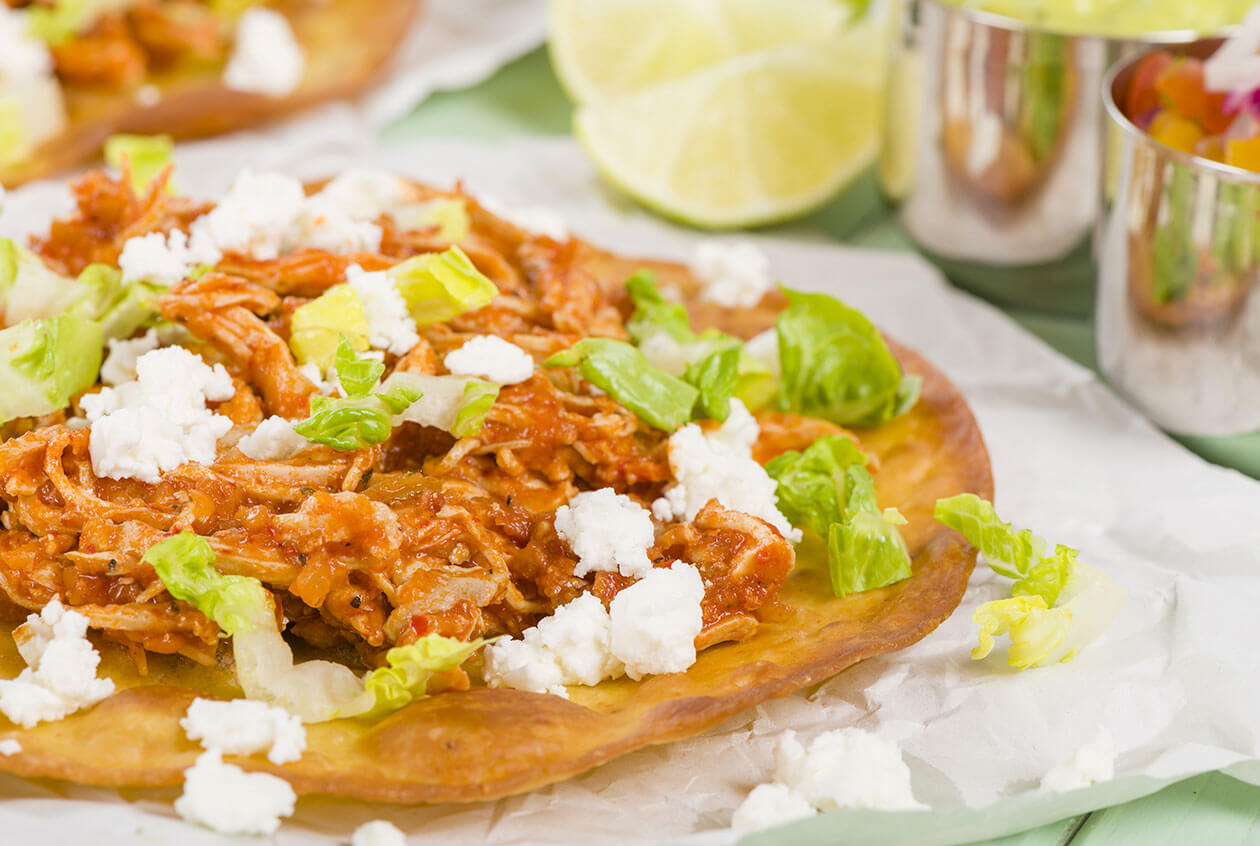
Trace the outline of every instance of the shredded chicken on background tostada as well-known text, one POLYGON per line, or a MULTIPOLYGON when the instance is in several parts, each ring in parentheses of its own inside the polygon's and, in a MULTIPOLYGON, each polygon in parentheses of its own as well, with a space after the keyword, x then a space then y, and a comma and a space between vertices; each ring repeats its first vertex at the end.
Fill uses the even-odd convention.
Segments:
POLYGON ((88 173, 73 187, 78 209, 26 249, 0 240, 0 285, 4 306, 0 463, 0 602, 15 621, 58 600, 145 666, 147 653, 175 653, 205 665, 228 660, 220 639, 231 635, 236 672, 245 694, 284 706, 307 721, 390 710, 423 693, 470 685, 461 664, 490 638, 481 675, 488 684, 566 695, 565 686, 685 670, 705 646, 751 637, 791 570, 803 528, 825 541, 837 595, 883 586, 911 575, 896 511, 877 508, 867 458, 844 425, 879 425, 913 405, 917 390, 866 318, 826 295, 774 291, 765 257, 745 245, 706 244, 692 265, 712 306, 723 309, 788 297, 776 329, 747 342, 716 330, 694 331, 684 306, 645 269, 624 280, 599 277, 598 252, 543 209, 507 211, 459 191, 437 191, 383 172, 357 169, 315 187, 278 174, 244 172, 216 205, 173 192, 170 169, 88 173), (341 662, 294 662, 280 631, 341 662), (367 689, 345 662, 371 669, 367 689))

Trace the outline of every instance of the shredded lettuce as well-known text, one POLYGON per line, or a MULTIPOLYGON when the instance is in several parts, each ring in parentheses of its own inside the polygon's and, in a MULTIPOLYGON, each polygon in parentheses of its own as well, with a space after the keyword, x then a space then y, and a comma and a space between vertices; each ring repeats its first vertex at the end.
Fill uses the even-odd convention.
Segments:
POLYGON ((381 443, 388 439, 401 414, 421 397, 421 393, 414 385, 399 381, 376 392, 372 391, 384 370, 382 363, 368 356, 356 356, 347 338, 342 337, 334 357, 338 381, 347 396, 341 399, 319 396, 311 398, 309 416, 294 426, 294 431, 313 443, 323 444, 341 451, 353 451, 381 443))
POLYGON ((748 353, 738 338, 714 329, 699 333, 693 332, 685 306, 669 301, 661 294, 654 273, 642 268, 626 280, 626 288, 635 308, 627 327, 628 333, 651 363, 670 375, 680 377, 700 391, 700 415, 723 422, 729 409, 729 398, 738 397, 750 410, 765 407, 775 398, 778 380, 767 365, 748 353))
POLYGON ((978 608, 972 620, 980 626, 979 646, 972 652, 973 658, 984 658, 993 648, 995 635, 1010 634, 1011 641, 1007 663, 1019 669, 1071 660, 1079 649, 1098 637, 1111 624, 1124 602, 1125 591, 1100 569, 1078 560, 1078 551, 1058 544, 1051 551, 1045 541, 1027 529, 1019 530, 1000 520, 992 504, 972 494, 962 494, 936 502, 935 519, 960 532, 976 548, 995 572, 1014 581, 1011 598, 986 602, 978 608))
POLYGON ((439 376, 396 371, 383 383, 382 390, 392 390, 400 386, 407 386, 420 394, 420 398, 402 411, 402 419, 422 425, 435 427, 459 437, 471 437, 480 433, 486 415, 497 399, 500 386, 491 382, 450 375, 439 376))
POLYGON ((480 639, 467 642, 435 635, 428 635, 408 645, 390 649, 386 654, 387 666, 369 672, 364 679, 365 697, 345 706, 344 712, 370 719, 401 709, 415 699, 425 696, 428 683, 434 673, 456 669, 488 641, 480 639))
MULTIPOLYGON (((107 138, 104 148, 104 159, 109 166, 121 170, 125 158, 129 163, 132 190, 141 197, 147 190, 150 184, 172 161, 174 146, 172 137, 168 135, 144 135, 118 134, 107 138)), ((168 181, 166 187, 167 193, 175 193, 172 182, 168 181)))
POLYGON ((216 554, 205 539, 190 531, 184 531, 148 548, 141 560, 151 565, 167 590, 173 597, 191 604, 215 622, 229 635, 275 623, 274 601, 257 578, 221 574, 214 566, 216 554))
POLYGON ((295 665, 292 651, 281 635, 272 597, 257 578, 220 574, 215 567, 216 555, 209 542, 188 530, 149 547, 142 560, 150 564, 173 597, 189 603, 213 619, 231 637, 237 677, 246 697, 282 707, 309 723, 350 716, 380 717, 426 694, 426 685, 434 673, 456 668, 482 646, 484 641, 463 642, 431 635, 387 653, 388 666, 371 672, 361 679, 349 668, 331 661, 314 660, 295 665))
POLYGON ((829 570, 834 592, 841 596, 889 585, 909 577, 912 573, 908 550, 897 526, 906 521, 893 509, 882 511, 877 506, 873 480, 866 468, 867 457, 849 437, 828 434, 802 452, 789 451, 773 459, 766 467, 767 473, 776 480, 778 506, 791 523, 810 529, 827 542, 829 570))
POLYGON ((42 415, 65 407, 72 397, 94 384, 100 369, 104 340, 100 325, 69 315, 39 320, 26 320, 0 331, 0 424, 16 418, 42 415))
POLYGON ((345 336, 341 336, 333 359, 340 385, 349 398, 359 398, 368 396, 379 380, 385 369, 384 363, 370 356, 359 357, 345 336))
POLYGON ((683 380, 697 389, 699 396, 697 401, 699 414, 723 423, 729 414, 730 402, 735 393, 739 377, 740 348, 728 347, 712 353, 687 369, 683 376, 683 380))
POLYGON ((921 386, 921 378, 904 374, 876 328, 865 316, 829 295, 784 290, 791 304, 778 318, 777 326, 781 380, 778 402, 780 410, 818 417, 843 425, 874 426, 887 422, 915 405, 921 386))
POLYGON ((438 198, 432 200, 399 208, 389 213, 391 218, 403 229, 415 230, 438 226, 437 238, 452 243, 462 241, 467 238, 470 230, 470 221, 465 202, 460 198, 438 198))
POLYGON ((127 338, 139 328, 152 325, 158 320, 157 299, 161 290, 141 281, 123 286, 120 270, 103 264, 91 264, 75 278, 66 277, 46 266, 38 256, 7 239, 0 239, 0 297, 3 303, 4 322, 12 324, 28 319, 39 319, 67 315, 98 322, 106 338, 127 338))
POLYGON ((542 363, 547 367, 576 367, 583 378, 632 411, 651 426, 666 431, 672 431, 690 420, 700 392, 695 387, 653 366, 640 350, 626 343, 606 338, 586 338, 564 351, 554 354, 542 363))
POLYGON ((314 363, 325 373, 333 366, 335 354, 342 340, 347 340, 353 349, 360 352, 369 349, 369 327, 365 309, 358 295, 349 285, 341 284, 333 287, 317 298, 295 309, 291 317, 289 345, 299 365, 314 363))
POLYGON ((662 332, 683 344, 694 342, 696 337, 692 330, 686 308, 680 303, 672 303, 666 300, 659 290, 654 272, 641 268, 626 280, 625 287, 636 309, 627 324, 627 330, 633 340, 639 344, 649 337, 662 332))
POLYGON ((418 255, 394 266, 388 272, 402 295, 417 325, 421 326, 450 320, 462 314, 479 309, 490 303, 499 292, 493 282, 481 273, 459 247, 453 246, 443 252, 418 255))

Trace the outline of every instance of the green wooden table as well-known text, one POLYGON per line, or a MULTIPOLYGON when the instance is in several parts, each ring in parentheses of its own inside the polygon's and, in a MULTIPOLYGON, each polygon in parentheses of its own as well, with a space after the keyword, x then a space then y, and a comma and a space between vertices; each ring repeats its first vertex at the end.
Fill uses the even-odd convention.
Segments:
MULTIPOLYGON (((1071 843, 1075 846, 1134 843, 1155 846, 1194 844, 1217 846, 1260 842, 1260 789, 1216 772, 1180 782, 1144 799, 989 842, 985 846, 1049 846, 1071 843)), ((411 114, 386 129, 382 138, 388 142, 445 137, 496 139, 529 136, 562 136, 570 133, 571 108, 549 66, 545 52, 540 49, 505 67, 491 79, 471 89, 434 95, 411 114)), ((781 234, 824 232, 842 243, 860 246, 906 251, 914 249, 881 206, 873 178, 867 176, 826 207, 802 221, 776 228, 781 234)), ((1091 326, 1087 320, 1008 310, 1013 319, 1067 356, 1096 370, 1091 326)), ((1229 443, 1195 442, 1190 445, 1211 458, 1237 464, 1235 457, 1248 448, 1260 456, 1259 440, 1229 443)))

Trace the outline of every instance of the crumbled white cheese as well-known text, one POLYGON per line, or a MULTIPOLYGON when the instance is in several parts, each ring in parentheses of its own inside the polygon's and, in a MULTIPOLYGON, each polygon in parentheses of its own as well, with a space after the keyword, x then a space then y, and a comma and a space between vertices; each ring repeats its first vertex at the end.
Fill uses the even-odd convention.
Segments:
POLYGON ((823 733, 814 739, 807 750, 790 730, 783 734, 776 749, 776 781, 790 788, 815 808, 825 811, 848 808, 883 810, 914 810, 926 807, 914 798, 909 770, 896 743, 856 728, 844 728, 823 733))
POLYGON ((360 826, 353 832, 351 846, 405 846, 406 842, 403 832, 391 823, 383 820, 374 820, 360 826))
POLYGON ((282 97, 293 93, 301 84, 305 69, 305 54, 284 14, 266 8, 252 7, 242 14, 237 25, 233 50, 223 74, 224 85, 230 89, 276 97, 282 97))
POLYGON ((191 228, 193 245, 200 249, 209 244, 220 251, 240 253, 259 260, 275 259, 280 255, 288 233, 304 207, 307 197, 299 180, 279 174, 244 170, 238 176, 231 188, 214 209, 194 222, 191 228))
POLYGON ((265 751, 269 760, 277 765, 299 760, 306 746, 306 731, 299 718, 282 708, 247 699, 219 700, 195 698, 181 723, 189 739, 199 741, 204 748, 220 750, 223 754, 250 755, 265 751))
POLYGON ((164 236, 160 231, 127 239, 119 258, 119 266, 122 272, 122 281, 126 284, 141 280, 166 287, 172 286, 186 278, 199 265, 216 265, 222 257, 220 251, 203 239, 196 239, 190 244, 187 234, 177 229, 164 236))
POLYGON ((100 478, 132 478, 151 483, 159 482, 162 474, 190 461, 208 465, 215 460, 217 441, 233 427, 231 419, 208 410, 205 402, 230 400, 235 391, 230 377, 220 363, 210 368, 198 356, 181 347, 167 347, 147 352, 136 360, 137 379, 83 397, 81 404, 91 426, 89 449, 94 473, 100 478))
POLYGON ((506 687, 567 697, 566 684, 595 685, 605 678, 620 676, 623 669, 611 653, 611 624, 608 612, 598 598, 591 594, 583 594, 524 632, 521 640, 498 640, 485 648, 484 678, 491 687, 506 687))
POLYGON ((773 827, 816 815, 818 811, 797 793, 785 785, 774 783, 765 783, 754 788, 735 812, 731 824, 732 828, 742 831, 752 831, 773 827))
POLYGON ((367 272, 357 265, 352 265, 347 270, 347 283, 361 301, 367 320, 369 332, 369 343, 375 349, 384 350, 400 356, 405 354, 420 341, 416 324, 401 293, 385 271, 367 272))
POLYGON ((713 240, 698 243, 688 267, 704 286, 700 299, 729 307, 751 307, 757 305, 765 295, 773 289, 775 281, 771 273, 769 259, 762 250, 748 243, 713 240))
POLYGON ((100 371, 100 377, 103 384, 113 386, 136 379, 136 363, 139 357, 159 347, 159 341, 156 329, 150 329, 142 336, 132 339, 108 339, 108 352, 100 371))
POLYGON ((308 199, 285 239, 285 246, 288 250, 303 248, 322 250, 334 253, 379 252, 383 233, 380 227, 373 223, 354 219, 340 206, 326 198, 317 195, 308 199))
POLYGON ((649 335, 638 345, 641 353, 656 367, 673 376, 681 377, 690 365, 699 361, 714 350, 713 342, 704 340, 682 343, 663 330, 649 335))
POLYGON ((536 234, 545 236, 559 242, 568 241, 570 234, 567 225, 561 215, 553 210, 543 207, 511 207, 504 204, 496 198, 483 195, 479 199, 479 204, 496 216, 503 219, 516 226, 536 234))
POLYGON ((319 393, 326 396, 336 396, 342 394, 335 370, 330 370, 327 379, 319 365, 313 362, 297 367, 299 373, 314 385, 319 393))
POLYGON ((669 460, 674 481, 652 505, 653 514, 661 521, 692 519, 711 500, 715 499, 724 507, 749 514, 764 520, 793 542, 800 542, 801 532, 793 527, 777 506, 777 484, 751 456, 751 447, 760 431, 758 425, 738 399, 732 399, 730 415, 718 430, 707 434, 694 423, 684 426, 670 437, 668 445, 669 460))
POLYGON ((503 385, 515 384, 529 379, 533 374, 535 365, 532 357, 518 346, 497 336, 491 335, 479 335, 470 339, 459 348, 448 353, 444 359, 444 364, 449 372, 456 375, 481 377, 503 385))
POLYGON ((247 457, 257 460, 268 461, 276 461, 288 459, 310 445, 309 441, 295 431, 292 423, 281 416, 271 416, 264 420, 250 433, 241 438, 237 443, 238 450, 247 457))
POLYGON ((626 675, 635 680, 649 674, 683 672, 696 661, 694 641, 703 626, 701 604, 705 591, 703 580, 695 567, 677 560, 670 568, 655 568, 641 580, 619 592, 610 603, 610 644, 613 655, 624 664, 626 675))
POLYGON ((86 636, 88 621, 82 614, 65 608, 55 597, 37 614, 32 614, 13 633, 19 652, 28 665, 14 680, 0 680, 0 711, 14 723, 29 728, 43 721, 55 721, 100 701, 114 692, 114 681, 96 677, 100 656, 86 636))
POLYGON ((654 528, 650 512, 629 497, 615 492, 611 487, 594 491, 578 493, 566 504, 556 509, 554 523, 557 533, 578 557, 573 574, 580 578, 594 571, 620 572, 624 577, 641 578, 653 569, 646 551, 654 541, 654 528))
POLYGON ((1117 752, 1113 737, 1106 728, 1102 727, 1093 739, 1079 748, 1071 760, 1053 768, 1041 779, 1041 790, 1060 793, 1084 788, 1100 782, 1112 780, 1115 774, 1115 760, 1117 752))
POLYGON ((0 80, 26 81, 32 78, 47 77, 53 73, 53 60, 47 45, 29 32, 27 13, 0 4, 0 80))
POLYGON ((297 796, 286 780, 264 773, 248 773, 236 766, 222 762, 222 754, 217 748, 201 753, 193 767, 186 770, 183 794, 174 803, 175 810, 186 820, 227 835, 270 835, 278 830, 281 818, 293 815, 297 796))
POLYGON ((21 743, 17 739, 7 738, 0 741, 0 755, 7 757, 22 753, 22 748, 21 743))
POLYGON ((343 210, 351 219, 359 221, 372 221, 412 201, 416 191, 407 181, 388 171, 375 169, 351 168, 343 172, 326 184, 322 190, 311 198, 329 203, 343 210))

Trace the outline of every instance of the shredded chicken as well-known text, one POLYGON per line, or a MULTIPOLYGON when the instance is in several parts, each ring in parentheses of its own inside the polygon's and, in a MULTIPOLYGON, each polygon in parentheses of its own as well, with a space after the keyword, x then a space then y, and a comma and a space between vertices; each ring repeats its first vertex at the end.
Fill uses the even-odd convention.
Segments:
MULTIPOLYGON (((8 430, 0 449, 0 593, 17 608, 38 609, 55 596, 86 614, 93 626, 127 647, 142 666, 145 652, 177 653, 199 662, 214 661, 220 632, 202 613, 170 596, 141 556, 149 546, 186 528, 208 539, 222 572, 256 577, 274 592, 292 634, 321 648, 348 643, 370 662, 386 648, 433 633, 462 638, 518 632, 588 590, 607 603, 632 581, 612 572, 574 577, 575 556, 554 529, 554 511, 579 491, 610 487, 648 506, 671 480, 665 435, 567 370, 539 370, 527 381, 503 387, 476 437, 461 438, 411 422, 398 427, 384 444, 347 453, 314 444, 283 462, 248 459, 233 445, 268 415, 303 418, 317 389, 295 365, 288 343, 288 316, 300 305, 343 281, 349 264, 375 269, 448 246, 431 231, 402 231, 382 217, 382 253, 342 256, 307 250, 267 262, 230 254, 212 271, 173 286, 160 300, 161 314, 189 332, 188 348, 230 372, 236 395, 212 407, 235 425, 210 465, 186 463, 155 483, 95 478, 89 456, 90 429, 71 431, 56 417, 8 430)), ((559 244, 496 219, 457 190, 471 212, 472 232, 460 245, 502 292, 490 305, 447 322, 420 326, 421 341, 403 356, 386 356, 386 369, 440 375, 444 356, 476 334, 499 334, 540 360, 586 336, 627 337, 612 280, 599 280, 583 268, 581 241, 559 244)), ((649 553, 657 567, 679 560, 696 565, 707 584, 700 646, 751 636, 758 626, 758 611, 773 601, 794 561, 793 547, 765 521, 722 508, 714 500, 692 522, 667 524, 649 553)), ((78 211, 33 246, 52 267, 73 274, 95 261, 115 263, 126 238, 187 226, 210 207, 167 194, 160 178, 143 197, 132 193, 127 181, 92 172, 74 187, 78 211)), ((827 425, 765 413, 759 460, 810 441, 827 425)))

